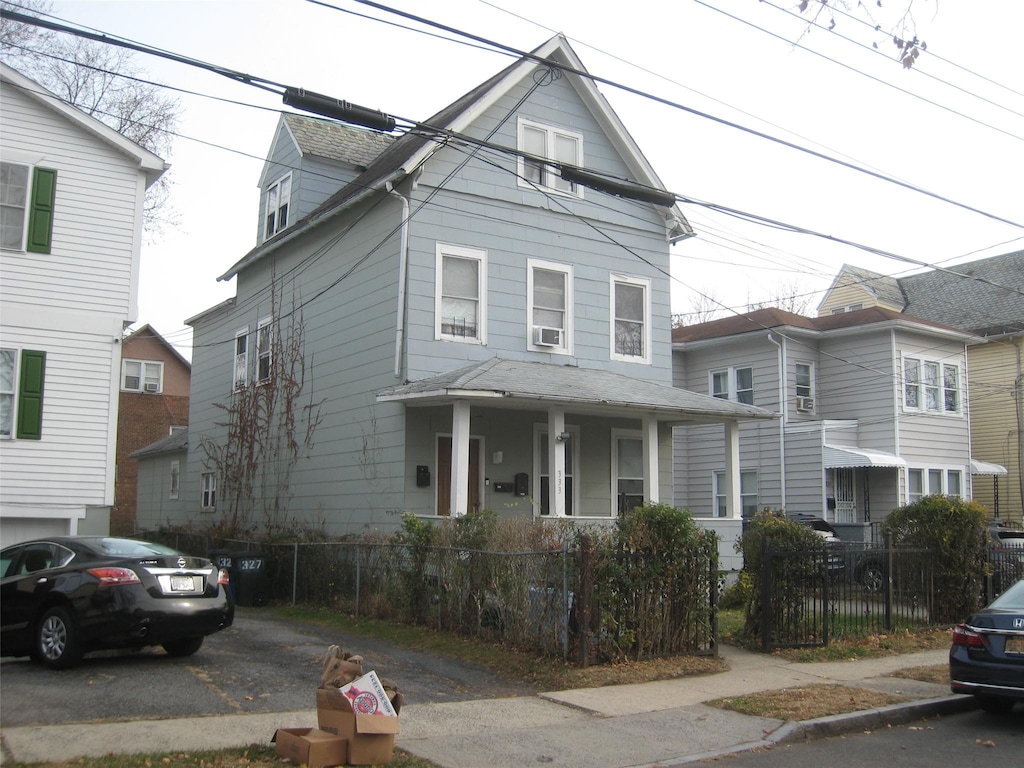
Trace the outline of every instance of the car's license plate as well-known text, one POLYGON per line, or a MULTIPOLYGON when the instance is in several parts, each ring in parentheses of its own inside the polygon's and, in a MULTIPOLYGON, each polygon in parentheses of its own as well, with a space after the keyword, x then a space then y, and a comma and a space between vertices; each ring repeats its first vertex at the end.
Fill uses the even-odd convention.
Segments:
POLYGON ((1024 637, 1007 637, 1005 645, 1005 653, 1009 654, 1024 655, 1024 637))
POLYGON ((194 591, 194 576, 176 576, 172 575, 170 578, 171 591, 194 591))

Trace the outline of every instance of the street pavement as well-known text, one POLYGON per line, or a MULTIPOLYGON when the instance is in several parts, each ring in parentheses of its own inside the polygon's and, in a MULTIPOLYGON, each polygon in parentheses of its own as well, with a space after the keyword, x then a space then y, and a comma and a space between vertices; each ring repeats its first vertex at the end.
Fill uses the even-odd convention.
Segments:
MULTIPOLYGON (((720 648, 729 671, 711 675, 645 683, 544 693, 535 696, 407 705, 403 708, 397 746, 446 768, 515 768, 527 764, 550 764, 566 768, 600 768, 672 766, 782 742, 858 731, 974 708, 972 697, 950 695, 948 686, 890 677, 898 669, 947 663, 946 649, 867 660, 821 663, 797 663, 732 647, 720 648), (909 702, 874 710, 795 723, 741 715, 705 705, 713 699, 815 684, 840 684, 909 696, 909 702)), ((313 707, 302 711, 156 720, 15 727, 2 729, 3 763, 60 761, 85 756, 217 749, 269 743, 277 727, 315 727, 316 713, 313 707)))

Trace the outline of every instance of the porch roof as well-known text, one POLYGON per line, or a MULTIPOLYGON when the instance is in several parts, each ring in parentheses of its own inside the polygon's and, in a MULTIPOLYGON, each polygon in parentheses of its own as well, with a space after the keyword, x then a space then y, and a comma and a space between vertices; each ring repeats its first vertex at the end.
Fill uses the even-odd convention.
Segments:
POLYGON ((854 446, 837 446, 826 444, 823 447, 824 468, 884 467, 907 467, 906 461, 897 455, 875 450, 865 449, 854 446))
POLYGON ((408 404, 430 405, 468 399, 483 401, 501 399, 504 407, 536 407, 559 405, 576 410, 607 413, 640 412, 656 413, 661 421, 693 421, 716 422, 777 418, 772 412, 758 407, 724 400, 599 369, 492 358, 486 361, 417 381, 381 390, 377 394, 377 401, 404 401, 408 404))
POLYGON ((1002 465, 974 459, 971 459, 971 475, 1007 475, 1008 471, 1006 467, 1002 465))

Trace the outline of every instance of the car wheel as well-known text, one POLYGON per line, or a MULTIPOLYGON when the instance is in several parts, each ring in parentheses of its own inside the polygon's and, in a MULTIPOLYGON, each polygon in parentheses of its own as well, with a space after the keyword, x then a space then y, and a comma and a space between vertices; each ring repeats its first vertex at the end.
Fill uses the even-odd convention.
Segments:
POLYGON ((204 641, 204 637, 196 637, 194 638, 185 638, 162 643, 162 646, 167 654, 172 657, 183 657, 192 655, 200 649, 204 641))
POLYGON ((976 699, 981 709, 992 714, 1006 714, 1011 711, 1015 703, 1014 699, 1001 697, 985 696, 976 696, 976 699))
POLYGON ((862 565, 860 568, 858 579, 864 590, 872 593, 876 593, 882 590, 885 580, 885 575, 881 564, 874 562, 869 562, 862 565))
POLYGON ((35 650, 38 655, 38 660, 51 669, 66 669, 79 662, 83 651, 74 620, 68 610, 59 606, 49 608, 44 612, 37 626, 35 641, 35 650))

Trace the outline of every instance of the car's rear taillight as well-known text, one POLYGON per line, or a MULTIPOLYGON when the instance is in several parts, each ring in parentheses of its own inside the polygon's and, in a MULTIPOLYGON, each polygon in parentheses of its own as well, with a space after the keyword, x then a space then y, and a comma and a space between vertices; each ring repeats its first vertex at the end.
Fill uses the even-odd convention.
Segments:
POLYGON ((218 579, 218 584, 227 587, 230 580, 228 570, 223 568, 219 570, 218 579))
POLYGON ((141 583, 137 574, 130 569, 118 567, 105 567, 103 568, 88 569, 88 573, 95 577, 99 580, 98 587, 106 587, 119 585, 136 584, 141 583))
POLYGON ((974 631, 964 624, 959 624, 953 629, 952 641, 954 645, 958 645, 972 647, 984 647, 984 641, 982 635, 974 631))

